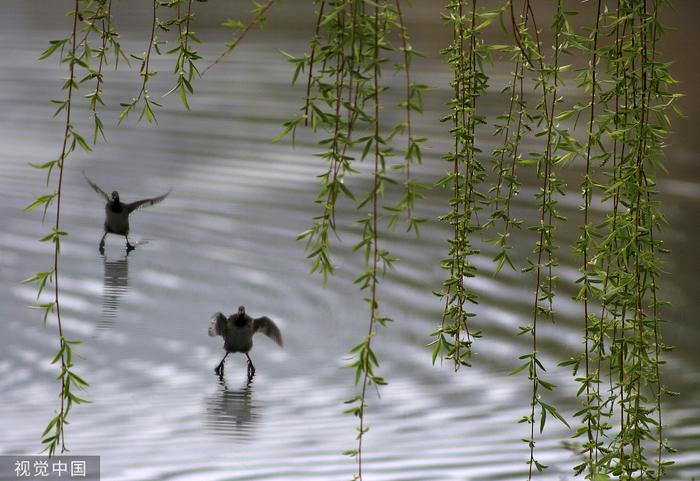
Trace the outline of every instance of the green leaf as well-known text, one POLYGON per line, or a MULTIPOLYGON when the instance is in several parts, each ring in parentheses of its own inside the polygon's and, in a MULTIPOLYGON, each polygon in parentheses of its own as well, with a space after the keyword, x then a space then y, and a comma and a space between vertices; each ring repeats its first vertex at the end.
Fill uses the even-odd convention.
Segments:
POLYGON ((47 425, 41 436, 42 438, 47 439, 45 437, 52 428, 56 425, 59 420, 61 416, 60 414, 57 414, 47 425))
POLYGON ((50 41, 50 46, 43 51, 39 57, 39 60, 43 60, 49 57, 58 49, 62 47, 67 43, 69 39, 65 38, 67 39, 55 40, 50 41))
POLYGON ((48 194, 41 196, 36 199, 22 210, 26 211, 30 211, 38 207, 44 205, 48 205, 55 198, 57 194, 53 193, 54 194, 48 194))

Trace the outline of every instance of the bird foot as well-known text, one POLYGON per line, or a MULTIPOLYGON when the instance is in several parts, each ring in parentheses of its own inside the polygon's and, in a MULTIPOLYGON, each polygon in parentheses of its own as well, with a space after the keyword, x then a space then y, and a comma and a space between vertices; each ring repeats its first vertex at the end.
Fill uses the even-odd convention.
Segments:
POLYGON ((255 373, 255 368, 252 363, 253 362, 248 361, 248 367, 247 371, 248 375, 248 379, 250 380, 254 377, 255 373))
POLYGON ((135 248, 136 247, 128 242, 127 243, 126 245, 127 249, 127 253, 128 253, 134 250, 135 248))
POLYGON ((98 249, 100 254, 103 255, 104 255, 104 244, 105 244, 104 240, 100 242, 98 249))
POLYGON ((220 363, 214 370, 214 371, 219 377, 223 377, 224 368, 223 363, 220 363))

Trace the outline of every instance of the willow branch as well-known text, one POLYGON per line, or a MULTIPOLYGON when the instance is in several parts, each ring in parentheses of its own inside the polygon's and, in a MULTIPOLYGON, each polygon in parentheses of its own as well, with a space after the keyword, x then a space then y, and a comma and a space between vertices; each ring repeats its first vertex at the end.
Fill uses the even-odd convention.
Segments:
POLYGON ((244 28, 234 40, 229 45, 224 52, 223 52, 208 66, 202 71, 202 77, 210 68, 219 63, 225 58, 229 56, 252 28, 255 25, 259 23, 263 19, 265 14, 274 3, 277 0, 268 0, 268 2, 263 6, 257 9, 254 17, 246 24, 244 28))

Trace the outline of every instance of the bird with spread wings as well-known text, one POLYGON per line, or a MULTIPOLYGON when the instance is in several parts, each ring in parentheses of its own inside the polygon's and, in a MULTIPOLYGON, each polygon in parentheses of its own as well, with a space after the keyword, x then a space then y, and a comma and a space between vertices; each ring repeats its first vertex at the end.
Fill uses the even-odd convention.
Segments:
POLYGON ((252 378, 255 372, 255 368, 248 354, 253 345, 253 335, 259 332, 268 337, 281 347, 283 343, 281 333, 276 324, 267 316, 253 318, 246 313, 244 306, 240 306, 237 313, 227 317, 222 312, 217 312, 211 317, 208 332, 211 337, 220 336, 224 337, 224 347, 226 354, 214 371, 220 376, 223 376, 224 362, 229 353, 238 352, 246 354, 248 363, 248 378, 252 378))
POLYGON ((99 246, 100 253, 104 253, 105 236, 110 233, 126 237, 127 253, 135 248, 129 241, 129 215, 133 212, 140 209, 154 205, 162 201, 170 194, 171 190, 162 195, 156 197, 144 199, 129 203, 121 202, 118 191, 113 191, 110 196, 94 182, 83 172, 84 177, 90 186, 99 194, 103 197, 106 202, 105 209, 104 233, 101 239, 99 246))

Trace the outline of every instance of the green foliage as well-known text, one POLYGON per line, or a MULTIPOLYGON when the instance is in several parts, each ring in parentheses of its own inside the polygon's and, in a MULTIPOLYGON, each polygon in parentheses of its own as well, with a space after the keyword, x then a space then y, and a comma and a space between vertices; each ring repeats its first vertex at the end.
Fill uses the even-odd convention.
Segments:
POLYGON ((256 26, 264 27, 266 20, 266 13, 274 4, 278 4, 280 0, 269 0, 265 3, 261 4, 255 1, 252 2, 254 7, 252 11, 252 18, 248 23, 244 23, 238 20, 228 18, 222 25, 223 26, 238 31, 237 36, 232 40, 226 43, 226 48, 202 73, 202 75, 215 65, 231 54, 251 29, 256 26))
POLYGON ((456 0, 448 4, 443 19, 452 30, 454 39, 451 45, 442 52, 453 73, 451 85, 455 95, 448 105, 452 112, 442 120, 451 124, 450 132, 454 142, 453 151, 443 157, 450 165, 450 171, 438 182, 439 186, 451 189, 450 212, 439 219, 452 226, 453 238, 449 240, 448 257, 440 264, 450 275, 443 283, 443 289, 437 293, 445 302, 442 323, 439 329, 433 333, 433 363, 438 356, 453 360, 456 371, 462 365, 469 366, 473 340, 481 335, 480 331, 476 331, 468 325, 475 314, 469 310, 468 304, 477 304, 477 295, 468 285, 468 280, 477 276, 476 268, 470 260, 471 256, 478 255, 481 251, 474 246, 473 238, 482 228, 477 218, 485 195, 480 190, 487 176, 479 156, 482 150, 477 146, 476 131, 478 126, 486 123, 486 117, 477 110, 477 100, 488 90, 488 79, 483 66, 492 60, 489 48, 482 42, 481 31, 500 15, 500 10, 478 9, 475 2, 471 2, 471 10, 466 12, 466 1, 456 0))
MULTIPOLYGON (((551 41, 543 38, 531 0, 505 0, 488 9, 475 0, 449 0, 441 16, 454 39, 442 52, 452 74, 453 97, 443 121, 453 140, 452 150, 443 157, 447 172, 435 185, 449 190, 448 212, 439 219, 450 227, 446 258, 440 263, 447 273, 438 294, 444 302, 442 320, 432 334, 432 363, 447 358, 456 370, 473 362, 473 341, 482 335, 475 327, 475 277, 483 275, 473 261, 486 243, 495 247, 493 276, 506 267, 525 272, 523 279, 534 281, 533 314, 517 331, 530 342, 512 374, 526 373, 531 389, 528 411, 519 420, 527 427, 528 479, 547 468, 534 453, 549 416, 569 427, 569 423, 546 398, 553 388, 539 353, 538 331, 554 328, 558 258, 557 223, 564 220, 557 207, 567 188, 559 175, 566 164, 582 163, 580 236, 572 247, 580 261, 576 300, 580 303, 584 351, 559 365, 572 368, 581 403, 573 433, 582 462, 573 470, 591 480, 661 479, 668 464, 663 455, 672 451, 663 436, 662 396, 674 394, 661 382, 662 353, 669 349, 660 338, 663 301, 657 296, 664 248, 657 235, 665 220, 656 197, 656 179, 670 122, 666 112, 678 96, 666 64, 657 59, 656 43, 664 29, 658 17, 668 0, 618 0, 613 10, 600 0, 582 3, 596 18, 591 28, 576 27, 562 1, 552 5, 551 41), (495 57, 510 59, 514 69, 501 93, 508 97, 505 113, 487 119, 479 101, 489 90, 489 66, 495 57), (538 218, 527 222, 514 216, 512 206, 528 169, 539 185, 530 201, 536 208, 538 218), (562 64, 564 54, 587 59, 587 65, 569 74, 584 99, 565 99, 560 88, 572 65, 562 64), (535 239, 532 254, 525 260, 514 258, 511 250, 519 236, 535 239), (488 155, 482 151, 480 135, 490 122, 500 144, 488 155), (488 44, 487 30, 498 25, 513 38, 508 44, 488 44), (596 202, 606 206, 605 215, 597 216, 590 207, 596 202), (581 136, 575 128, 581 119, 586 131, 581 136)), ((397 261, 384 247, 382 233, 404 221, 408 232, 418 234, 423 221, 415 209, 426 188, 412 177, 412 167, 422 160, 421 148, 426 139, 416 133, 412 118, 421 113, 428 86, 412 82, 411 67, 417 53, 411 45, 401 0, 315 0, 317 15, 309 53, 298 57, 282 52, 293 67, 292 83, 306 79, 305 102, 298 115, 285 123, 275 142, 305 126, 318 136, 319 156, 325 163, 316 200, 320 213, 298 238, 305 240, 312 271, 326 277, 334 272, 330 243, 339 232, 336 214, 343 204, 356 208, 354 249, 364 260, 364 270, 354 279, 369 307, 367 333, 350 351, 349 364, 360 392, 347 402, 346 412, 358 417, 357 446, 344 453, 357 459, 357 478, 362 480, 368 387, 385 385, 375 347, 379 328, 391 321, 379 309, 381 275, 397 261), (401 120, 389 126, 383 103, 388 85, 381 77, 390 61, 404 84, 402 100, 394 107, 401 120), (388 203, 385 193, 400 190, 398 202, 388 203)), ((59 268, 60 240, 68 234, 60 225, 64 160, 78 148, 88 152, 93 148, 71 119, 78 89, 90 86, 85 97, 93 123, 92 144, 107 137, 98 111, 103 107, 104 70, 110 61, 139 61, 140 90, 131 101, 121 103, 120 124, 133 112, 155 123, 158 105, 149 92, 149 80, 157 74, 150 62, 174 35, 174 46, 163 51, 174 57, 174 88, 188 111, 198 72, 193 0, 153 0, 149 40, 143 55, 125 54, 112 23, 112 0, 75 0, 70 35, 50 41, 39 59, 57 56, 70 73, 62 87, 64 98, 52 100, 56 116, 65 116, 61 152, 56 159, 30 165, 46 174, 46 186, 55 188, 32 201, 24 210, 43 208, 44 218, 55 205, 55 222, 40 241, 53 243, 54 264, 23 281, 37 286, 37 302, 45 323, 55 315, 60 346, 51 363, 59 365, 60 405, 41 437, 50 455, 65 450, 65 428, 72 405, 87 402, 74 393, 89 386, 74 370, 73 340, 64 338, 60 313, 59 268), (49 285, 53 285, 52 299, 40 299, 49 285)), ((254 3, 250 21, 226 20, 223 25, 236 33, 225 49, 201 74, 230 54, 253 27, 264 26, 268 12, 278 0, 254 3)))
POLYGON ((75 390, 84 390, 90 385, 73 370, 73 345, 78 345, 80 341, 66 339, 60 335, 60 348, 52 360, 52 364, 61 363, 60 372, 58 378, 62 387, 59 396, 61 400, 61 410, 50 420, 42 434, 42 442, 50 457, 54 455, 60 443, 61 447, 61 452, 65 452, 64 431, 65 425, 68 424, 68 416, 73 404, 81 404, 89 402, 75 394, 75 390))
POLYGON ((164 28, 177 27, 178 31, 177 40, 177 46, 166 53, 171 54, 177 53, 177 58, 173 72, 177 77, 176 85, 165 95, 177 91, 184 106, 189 110, 188 95, 192 95, 194 91, 192 84, 195 74, 199 74, 194 61, 202 59, 192 47, 192 43, 202 43, 196 35, 190 28, 191 21, 194 16, 192 9, 192 0, 171 0, 168 4, 169 8, 176 8, 176 16, 172 19, 164 24, 164 28), (181 5, 186 3, 187 7, 186 12, 181 5))
MULTIPOLYGON (((72 29, 69 37, 49 42, 50 46, 40 55, 40 59, 46 59, 59 52, 61 63, 68 66, 69 74, 63 86, 66 95, 64 99, 52 101, 59 106, 54 116, 65 113, 64 131, 61 151, 58 159, 40 164, 31 164, 34 168, 47 171, 46 185, 49 186, 54 168, 58 168, 58 177, 55 192, 40 196, 24 209, 30 211, 40 206, 44 206, 44 219, 51 204, 56 200, 55 219, 51 231, 39 240, 43 242, 52 241, 54 254, 53 264, 49 270, 37 273, 23 282, 28 283, 37 283, 37 301, 49 282, 53 283, 53 299, 33 307, 43 310, 43 320, 45 325, 50 314, 55 314, 59 340, 59 348, 51 363, 60 365, 60 371, 57 379, 61 386, 59 393, 60 406, 42 434, 42 441, 49 456, 53 456, 60 445, 61 453, 66 450, 64 429, 73 403, 79 404, 86 401, 76 395, 74 389, 83 389, 89 384, 73 371, 72 345, 79 342, 65 339, 62 326, 59 296, 59 265, 60 239, 68 234, 60 228, 62 184, 65 160, 79 146, 87 152, 90 148, 81 134, 74 128, 71 118, 75 93, 81 85, 93 79, 101 80, 100 71, 92 68, 89 62, 94 53, 88 42, 89 34, 97 31, 96 22, 107 22, 109 3, 102 1, 76 0, 72 12, 72 29), (83 33, 82 40, 78 38, 80 24, 82 24, 83 33), (80 68, 87 74, 79 80, 80 68)), ((95 123, 95 139, 97 135, 99 121, 95 109, 93 108, 95 123)), ((91 98, 95 106, 99 101, 99 95, 95 94, 91 98)), ((103 39, 106 34, 103 28, 103 39)))
MULTIPOLYGON (((140 62, 139 74, 142 78, 142 83, 138 94, 129 102, 124 102, 120 103, 122 109, 119 115, 119 123, 123 122, 131 112, 137 109, 142 103, 141 112, 137 120, 142 120, 145 116, 148 122, 157 122, 154 107, 161 107, 161 104, 151 99, 148 87, 148 83, 151 77, 157 75, 157 72, 150 70, 150 63, 152 52, 160 53, 159 42, 157 35, 157 29, 168 31, 168 26, 161 23, 158 18, 158 8, 160 4, 159 0, 153 0, 152 16, 149 42, 146 51, 141 55, 131 54, 132 58, 140 62)), ((180 2, 175 2, 178 9, 180 8, 180 2)))
POLYGON ((662 271, 660 255, 666 252, 656 234, 665 221, 656 199, 655 177, 658 170, 663 168, 661 161, 669 120, 665 112, 679 95, 669 92, 675 83, 665 64, 657 60, 656 42, 664 29, 658 21, 659 11, 669 3, 665 1, 648 2, 631 0, 619 3, 615 11, 603 11, 598 1, 596 27, 587 36, 575 36, 575 46, 591 59, 587 68, 580 70, 577 79, 579 87, 589 93, 589 103, 576 107, 577 114, 590 109, 588 136, 585 145, 586 172, 581 187, 584 196, 582 233, 575 248, 582 257, 580 288, 577 297, 584 305, 585 350, 575 364, 574 374, 579 383, 583 407, 577 414, 583 425, 576 433, 586 439, 581 448, 585 461, 576 467, 576 472, 585 472, 590 479, 661 479, 670 462, 663 459, 663 454, 672 451, 663 437, 661 397, 669 392, 661 381, 661 353, 667 349, 660 337, 662 301, 658 297, 657 281, 662 271), (587 210, 596 195, 611 206, 604 219, 593 221, 587 210), (647 455, 650 441, 656 444, 655 455, 647 455), (600 314, 594 313, 591 307, 593 301, 600 305, 600 314), (583 375, 577 375, 580 362, 586 367, 583 375), (600 73, 608 76, 611 81, 599 82, 600 73))
MULTIPOLYGON (((558 173, 566 164, 583 161, 581 236, 573 247, 582 259, 577 299, 582 303, 584 353, 561 364, 572 366, 581 388, 582 409, 575 415, 584 423, 574 433, 587 439, 579 449, 586 460, 574 470, 590 479, 660 477, 669 461, 664 462, 660 397, 668 392, 660 382, 660 354, 666 349, 659 339, 660 302, 655 295, 662 244, 653 237, 664 220, 654 199, 655 174, 669 121, 662 109, 672 106, 675 95, 667 93, 672 82, 665 64, 655 61, 654 45, 659 31, 656 13, 666 2, 621 1, 614 15, 593 1, 597 13, 594 27, 578 35, 570 19, 577 14, 558 1, 551 19, 552 41, 544 40, 530 1, 505 1, 495 9, 485 9, 473 1, 449 1, 443 16, 455 39, 442 53, 453 74, 453 96, 444 122, 449 123, 455 148, 444 157, 451 169, 436 185, 450 190, 449 212, 440 219, 452 226, 447 258, 441 262, 449 275, 438 293, 445 301, 442 324, 432 334, 432 361, 449 358, 457 369, 472 362, 472 344, 482 334, 471 325, 476 315, 468 306, 479 301, 469 281, 480 274, 470 259, 480 253, 479 236, 495 231, 488 241, 496 247, 494 276, 506 265, 514 270, 521 262, 510 255, 514 237, 524 222, 512 215, 511 204, 519 192, 519 172, 532 168, 541 185, 532 199, 539 213, 537 221, 526 229, 536 238, 533 253, 521 270, 535 281, 532 322, 519 327, 519 335, 530 335, 531 347, 513 373, 526 372, 532 387, 529 412, 519 420, 528 426, 529 479, 548 467, 536 459, 535 446, 549 416, 569 427, 569 423, 547 399, 547 393, 556 387, 544 378, 546 370, 539 357, 538 334, 543 319, 555 321, 554 300, 557 293, 557 255, 556 224, 564 220, 557 207, 567 188, 558 173), (496 118, 494 132, 503 143, 491 152, 492 176, 485 169, 476 134, 488 120, 478 109, 478 99, 487 93, 489 78, 486 68, 494 55, 508 55, 515 66, 503 93, 509 95, 508 110, 496 118), (590 59, 588 67, 579 70, 574 82, 589 101, 567 102, 559 89, 572 65, 562 63, 562 55, 584 55, 590 59), (481 36, 498 20, 505 31, 509 22, 513 40, 512 45, 489 45, 481 36), (596 193, 613 208, 607 221, 595 222, 589 209, 596 193), (651 468, 644 454, 645 440, 657 439, 657 470, 651 468), (583 115, 588 113, 587 131, 582 138, 568 129, 583 115), (609 63, 605 74, 613 80, 601 83, 597 72, 602 61, 609 63), (609 421, 616 410, 622 414, 618 429, 609 421), (477 214, 487 206, 490 215, 482 225, 477 214), (604 397, 604 367, 612 387, 604 397), (601 316, 592 314, 593 305, 602 305, 601 316), (529 92, 537 93, 536 101, 528 100, 529 92), (650 116, 658 123, 649 127, 650 116)), ((372 53, 365 54, 363 21, 373 21, 363 2, 321 1, 310 53, 300 58, 285 54, 294 67, 293 85, 304 72, 308 75, 306 102, 301 115, 285 123, 277 141, 303 124, 328 135, 318 143, 327 149, 318 155, 328 162, 328 170, 320 176, 322 187, 316 200, 322 209, 313 226, 298 237, 306 240, 313 273, 333 274, 329 243, 336 230, 335 209, 340 199, 364 206, 375 202, 376 190, 358 201, 344 179, 360 173, 352 153, 359 151, 362 160, 374 149, 379 166, 392 151, 375 134, 353 139, 355 130, 372 131, 380 121, 364 108, 383 89, 366 87, 373 79, 372 53)), ((419 230, 411 214, 418 196, 409 179, 411 162, 420 161, 419 139, 409 127, 411 114, 422 111, 420 98, 428 88, 411 84, 408 40, 399 3, 395 8, 405 58, 400 68, 406 70, 406 125, 400 123, 391 134, 406 134, 408 141, 401 170, 407 172, 406 195, 399 205, 384 207, 390 214, 389 226, 395 225, 400 211, 408 212, 409 230, 419 230)), ((356 381, 385 382, 374 373, 379 364, 371 346, 374 333, 371 319, 369 335, 352 350, 356 381)), ((376 218, 369 215, 359 222, 363 234, 355 249, 364 251, 366 263, 377 259, 376 218)), ((365 388, 359 396, 349 401, 350 412, 360 417, 359 448, 348 452, 361 462, 365 388)), ((371 307, 375 306, 376 271, 371 269, 356 279, 363 288, 372 288, 371 307)), ((377 8, 391 13, 389 6, 380 3, 377 8)))
MULTIPOLYGON (((540 472, 546 468, 535 456, 536 436, 535 430, 539 419, 539 433, 543 434, 547 413, 569 426, 555 408, 543 401, 544 390, 551 391, 555 386, 543 378, 546 369, 538 357, 538 331, 541 327, 542 317, 554 321, 553 305, 556 277, 553 272, 557 265, 555 237, 555 222, 562 218, 557 209, 556 195, 564 193, 564 184, 557 176, 557 170, 566 155, 567 131, 555 126, 556 106, 561 100, 558 94, 558 88, 561 82, 560 56, 567 48, 566 37, 570 29, 560 0, 557 4, 552 26, 553 51, 550 60, 545 54, 545 49, 537 28, 537 22, 528 0, 523 5, 520 15, 516 17, 513 4, 509 5, 511 24, 516 44, 515 71, 511 86, 512 96, 515 92, 516 80, 520 83, 518 106, 520 110, 516 134, 513 140, 506 139, 504 151, 511 151, 516 155, 524 128, 535 137, 544 137, 544 145, 541 151, 530 152, 525 160, 518 159, 523 167, 533 166, 541 185, 535 196, 535 201, 539 208, 538 222, 527 229, 537 234, 533 253, 535 257, 528 260, 523 272, 533 272, 535 279, 535 291, 531 324, 520 327, 520 334, 528 333, 531 337, 531 352, 521 357, 525 362, 520 368, 526 368, 531 385, 530 412, 520 421, 529 424, 529 438, 525 440, 529 448, 528 479, 533 479, 533 466, 540 472), (541 89, 541 94, 533 111, 523 100, 523 78, 531 75, 534 91, 541 89)), ((508 214, 513 192, 518 188, 515 173, 515 161, 511 165, 511 172, 506 173, 509 192, 504 201, 506 215, 496 215, 504 224, 504 238, 512 224, 508 214)), ((509 245, 501 243, 501 253, 505 257, 509 245)), ((516 99, 511 97, 510 116, 516 99)), ((504 169, 499 161, 499 178, 504 169)), ((503 263, 499 260, 498 271, 503 263)))
POLYGON ((357 478, 362 479, 362 441, 368 429, 364 418, 368 385, 380 386, 386 382, 376 371, 379 364, 372 348, 378 325, 385 325, 390 319, 379 315, 378 292, 381 274, 396 261, 386 249, 380 247, 381 223, 392 229, 401 218, 405 218, 407 229, 418 234, 423 219, 415 215, 414 204, 423 197, 422 190, 427 188, 411 178, 411 165, 421 160, 421 145, 425 139, 414 134, 411 114, 422 111, 422 97, 428 86, 411 82, 410 65, 415 54, 404 22, 401 1, 370 2, 351 0, 323 0, 317 2, 318 10, 314 36, 310 43, 310 53, 301 57, 284 54, 294 67, 293 85, 303 73, 306 78, 306 99, 300 115, 286 123, 275 141, 289 134, 295 135, 296 129, 302 125, 323 136, 318 143, 324 150, 316 155, 328 163, 320 177, 321 187, 315 199, 321 211, 310 228, 299 235, 299 239, 305 239, 312 272, 319 272, 325 278, 334 272, 331 254, 331 238, 337 235, 336 210, 341 201, 354 204, 361 217, 356 222, 360 238, 352 250, 363 253, 366 269, 354 280, 360 289, 370 291, 365 299, 369 307, 369 321, 368 332, 363 341, 352 349, 349 367, 355 370, 355 382, 361 386, 361 392, 347 403, 351 406, 347 411, 359 417, 357 448, 345 453, 357 458, 357 478), (398 106, 405 114, 405 118, 384 135, 381 98, 387 87, 382 85, 382 68, 392 57, 401 59, 394 70, 403 71, 405 80, 405 96, 398 106), (347 181, 351 176, 360 175, 362 170, 357 163, 371 160, 371 188, 366 192, 359 193, 351 190, 347 181), (395 155, 393 141, 404 136, 406 143, 402 163, 389 167, 389 158, 395 155), (383 200, 387 187, 403 183, 403 194, 397 203, 390 205, 383 200), (390 38, 398 34, 399 48, 390 38), (396 179, 402 173, 402 181, 396 179))

